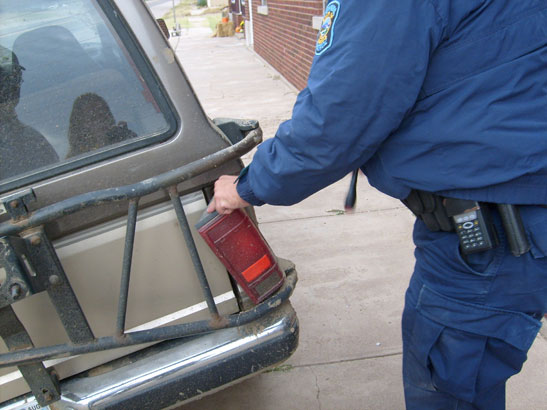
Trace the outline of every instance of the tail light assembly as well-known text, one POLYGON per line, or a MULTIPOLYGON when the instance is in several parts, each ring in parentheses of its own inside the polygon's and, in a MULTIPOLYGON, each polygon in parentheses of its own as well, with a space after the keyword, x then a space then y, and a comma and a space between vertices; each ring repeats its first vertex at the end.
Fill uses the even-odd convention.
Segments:
POLYGON ((236 281, 255 304, 259 303, 275 292, 283 283, 284 277, 272 252, 256 226, 244 210, 238 209, 227 215, 221 215, 216 212, 209 214, 205 213, 195 226, 199 233, 236 281))

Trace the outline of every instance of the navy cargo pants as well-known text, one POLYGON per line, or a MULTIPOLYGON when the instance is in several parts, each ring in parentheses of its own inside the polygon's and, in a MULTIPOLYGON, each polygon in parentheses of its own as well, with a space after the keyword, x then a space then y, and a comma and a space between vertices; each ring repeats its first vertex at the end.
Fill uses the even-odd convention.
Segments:
POLYGON ((496 410, 505 409, 505 384, 507 379, 520 371, 529 350, 541 326, 541 319, 547 310, 547 209, 537 206, 524 206, 519 209, 532 247, 531 251, 518 258, 511 254, 496 211, 494 217, 500 245, 495 249, 462 257, 456 233, 430 232, 420 220, 415 223, 414 234, 416 267, 407 292, 402 324, 403 340, 403 377, 407 410, 465 410, 469 409, 496 410))

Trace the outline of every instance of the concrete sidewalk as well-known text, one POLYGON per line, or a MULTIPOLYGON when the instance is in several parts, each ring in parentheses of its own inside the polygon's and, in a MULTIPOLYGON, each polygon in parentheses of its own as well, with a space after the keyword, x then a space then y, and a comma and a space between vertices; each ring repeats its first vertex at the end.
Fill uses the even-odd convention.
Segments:
MULTIPOLYGON (((296 263, 300 279, 292 300, 300 318, 301 334, 299 348, 285 365, 183 407, 187 410, 222 409, 362 409, 383 410, 404 408, 401 374, 400 320, 404 294, 413 266, 413 247, 411 239, 413 216, 399 202, 377 192, 360 177, 357 208, 353 214, 344 214, 342 209, 349 178, 342 180, 297 205, 286 208, 264 206, 256 209, 262 231, 277 254, 296 263)), ((272 137, 279 123, 289 118, 297 92, 270 67, 244 45, 246 41, 234 38, 211 38, 209 30, 190 29, 171 42, 209 117, 253 118, 260 121, 266 137, 272 137)), ((508 410, 547 409, 547 339, 539 335, 522 373, 511 380, 508 389, 508 410)), ((250 161, 252 153, 244 159, 250 161)))

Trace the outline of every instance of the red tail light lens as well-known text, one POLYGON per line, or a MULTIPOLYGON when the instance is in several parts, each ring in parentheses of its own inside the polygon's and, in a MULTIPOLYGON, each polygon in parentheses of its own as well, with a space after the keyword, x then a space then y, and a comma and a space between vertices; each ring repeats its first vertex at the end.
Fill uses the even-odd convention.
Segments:
POLYGON ((228 215, 210 214, 201 219, 196 226, 199 233, 238 283, 248 295, 255 304, 262 301, 278 289, 283 282, 284 277, 270 249, 255 225, 246 213, 241 210, 236 210, 228 215))

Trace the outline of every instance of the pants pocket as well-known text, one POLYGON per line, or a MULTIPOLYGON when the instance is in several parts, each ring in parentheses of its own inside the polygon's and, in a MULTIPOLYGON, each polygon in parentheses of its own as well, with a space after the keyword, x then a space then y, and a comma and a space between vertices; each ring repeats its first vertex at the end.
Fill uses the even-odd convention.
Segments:
POLYGON ((432 347, 429 353, 429 366, 431 374, 431 383, 438 390, 449 394, 459 399, 473 403, 475 396, 479 371, 485 351, 487 341, 487 337, 445 327, 432 347))
POLYGON ((427 372, 420 375, 421 381, 414 380, 413 384, 422 388, 446 393, 458 399, 471 403, 475 402, 485 396, 485 391, 504 385, 508 378, 519 371, 526 358, 526 354, 540 328, 540 322, 522 313, 502 310, 462 302, 442 295, 424 286, 421 291, 417 305, 412 334, 412 341, 407 349, 427 372))

